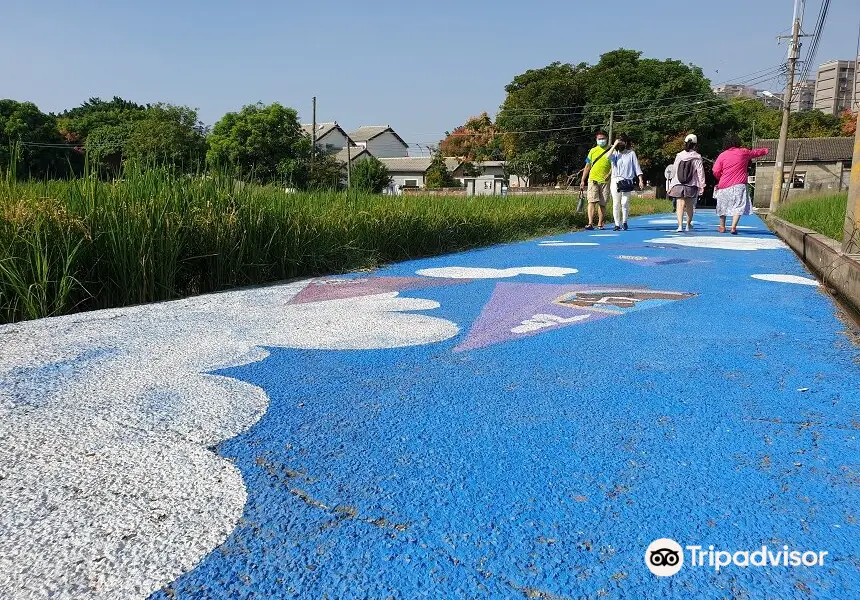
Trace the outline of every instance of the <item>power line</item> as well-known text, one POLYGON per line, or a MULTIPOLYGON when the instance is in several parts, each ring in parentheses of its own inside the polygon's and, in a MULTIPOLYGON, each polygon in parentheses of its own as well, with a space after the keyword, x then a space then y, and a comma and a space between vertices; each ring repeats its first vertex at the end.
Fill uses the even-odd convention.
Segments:
MULTIPOLYGON (((800 77, 798 81, 806 81, 812 64, 815 59, 820 41, 823 28, 826 22, 830 1, 828 0, 822 0, 812 39, 800 77)), ((790 95, 789 102, 793 101, 795 94, 799 91, 795 85, 795 89, 790 90, 790 95)))
MULTIPOLYGON (((489 136, 516 134, 548 133, 552 132, 591 129, 600 126, 597 124, 538 129, 507 131, 487 132, 467 132, 451 133, 452 136, 461 137, 474 136, 478 135, 489 136)), ((688 111, 679 112, 675 111, 665 112, 658 115, 635 119, 628 119, 621 121, 621 124, 647 121, 654 120, 658 118, 669 118, 689 114, 693 114, 730 107, 726 104, 716 106, 708 106, 688 111)), ((738 102, 759 101, 759 98, 742 98, 735 101, 738 102)))
POLYGON ((701 92, 694 94, 671 96, 666 96, 661 98, 634 100, 624 100, 617 102, 601 104, 590 104, 570 106, 560 106, 544 107, 524 108, 520 109, 514 108, 506 108, 502 107, 499 112, 517 113, 521 112, 530 113, 543 113, 551 111, 568 111, 576 109, 586 110, 597 109, 601 108, 605 109, 622 106, 632 106, 644 104, 654 104, 692 98, 705 98, 713 95, 713 92, 701 92))
POLYGON ((780 63, 780 64, 757 71, 740 76, 733 79, 726 80, 720 83, 725 84, 731 83, 742 80, 746 80, 753 77, 758 76, 766 72, 770 72, 784 69, 784 64, 780 63))

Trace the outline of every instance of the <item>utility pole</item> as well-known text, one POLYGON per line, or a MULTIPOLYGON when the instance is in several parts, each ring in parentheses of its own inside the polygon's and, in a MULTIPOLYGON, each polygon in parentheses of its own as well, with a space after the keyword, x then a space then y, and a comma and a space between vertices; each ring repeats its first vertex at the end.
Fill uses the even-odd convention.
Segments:
POLYGON ((784 163, 788 132, 789 119, 791 108, 791 101, 794 90, 794 78, 795 68, 799 52, 798 40, 800 32, 800 24, 802 13, 798 14, 798 7, 797 0, 795 0, 791 40, 788 52, 788 78, 783 99, 783 114, 779 140, 776 153, 773 180, 773 186, 770 204, 771 213, 779 206, 782 195, 782 190, 784 174, 784 163))
POLYGON ((842 250, 847 254, 853 254, 860 253, 860 126, 855 129, 855 137, 849 190, 843 232, 842 250))
POLYGON ((351 149, 348 141, 346 146, 347 152, 347 189, 351 189, 351 149))
POLYGON ((610 115, 608 133, 608 143, 610 146, 613 142, 613 137, 612 139, 613 134, 614 118, 614 109, 610 110, 610 115))
POLYGON ((310 167, 311 174, 313 173, 314 167, 314 162, 316 147, 316 136, 317 132, 316 115, 316 98, 315 95, 312 99, 312 135, 311 133, 312 141, 310 167))

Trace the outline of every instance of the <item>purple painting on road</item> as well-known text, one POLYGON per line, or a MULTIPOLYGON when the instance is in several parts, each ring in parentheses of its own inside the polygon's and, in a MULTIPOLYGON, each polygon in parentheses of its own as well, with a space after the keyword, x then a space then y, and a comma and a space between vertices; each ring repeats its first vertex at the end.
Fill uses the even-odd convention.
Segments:
POLYGON ((456 347, 455 351, 471 350, 526 337, 576 324, 582 324, 662 305, 666 303, 688 298, 695 294, 649 290, 642 286, 566 284, 499 283, 464 341, 456 347))
POLYGON ((343 278, 339 279, 333 278, 314 280, 289 301, 288 304, 298 304, 359 297, 386 293, 429 288, 468 283, 471 279, 450 279, 444 278, 434 279, 423 277, 370 277, 353 279, 343 278))

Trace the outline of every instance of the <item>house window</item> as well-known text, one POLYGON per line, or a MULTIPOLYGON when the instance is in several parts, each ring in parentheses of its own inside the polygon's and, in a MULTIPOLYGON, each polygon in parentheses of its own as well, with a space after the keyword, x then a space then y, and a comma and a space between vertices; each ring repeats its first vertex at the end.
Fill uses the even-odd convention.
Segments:
POLYGON ((418 187, 416 179, 408 179, 404 181, 404 187, 418 187))
MULTIPOLYGON (((793 180, 791 183, 791 189, 805 189, 806 171, 795 171, 793 180)), ((790 175, 791 175, 790 171, 785 171, 783 179, 783 184, 788 184, 790 175)))

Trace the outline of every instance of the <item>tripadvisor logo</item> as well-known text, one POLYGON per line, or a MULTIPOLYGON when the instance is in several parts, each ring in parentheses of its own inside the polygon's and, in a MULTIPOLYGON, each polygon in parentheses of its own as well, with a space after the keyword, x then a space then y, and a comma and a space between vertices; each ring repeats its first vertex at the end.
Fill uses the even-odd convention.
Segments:
POLYGON ((645 563, 649 570, 655 575, 663 577, 675 575, 682 568, 684 561, 684 557, 682 548, 676 541, 666 538, 654 540, 648 547, 645 554, 645 563))
MULTIPOLYGON (((688 545, 686 561, 690 567, 708 567, 717 572, 726 567, 804 567, 823 566, 827 551, 809 551, 791 550, 788 545, 783 545, 781 549, 773 550, 765 546, 753 551, 735 551, 715 550, 713 544, 704 550, 702 546, 688 545)), ((654 575, 662 577, 671 576, 679 572, 685 562, 685 554, 679 543, 669 538, 662 538, 654 541, 647 547, 644 558, 646 566, 654 575)))

